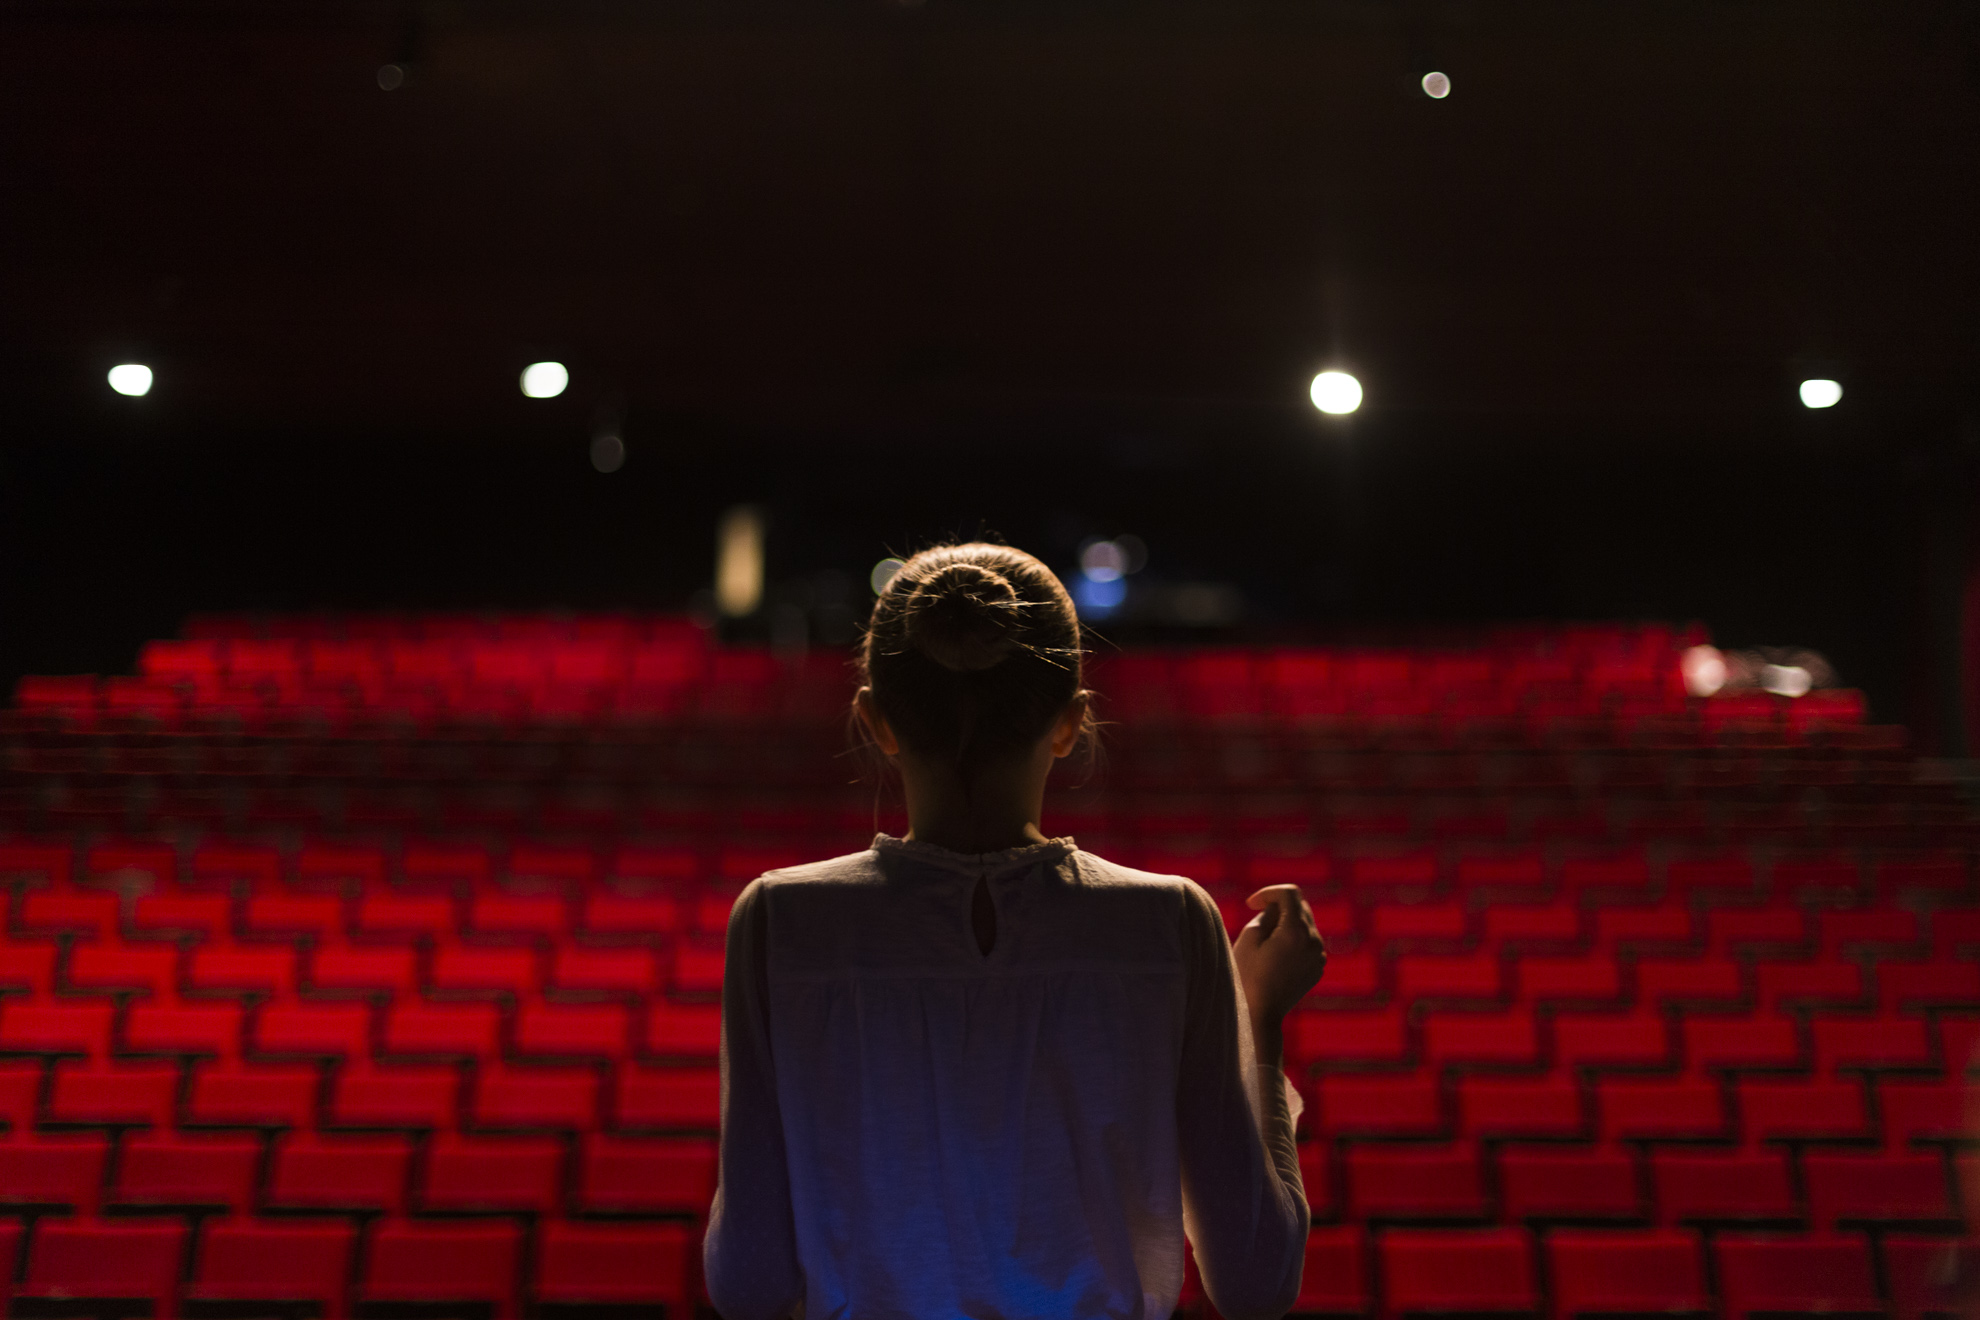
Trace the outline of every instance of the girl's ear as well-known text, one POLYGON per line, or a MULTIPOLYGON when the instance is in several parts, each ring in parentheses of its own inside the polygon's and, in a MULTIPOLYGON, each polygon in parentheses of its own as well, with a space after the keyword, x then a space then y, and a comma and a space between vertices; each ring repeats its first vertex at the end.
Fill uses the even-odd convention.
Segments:
POLYGON ((1080 692, 1070 701, 1053 727, 1051 735, 1051 748, 1054 758, 1065 758, 1076 748, 1085 729, 1088 711, 1088 693, 1080 692))
POLYGON ((896 756, 899 752, 899 741, 874 702, 871 688, 863 685, 855 695, 855 707, 858 715, 876 746, 887 756, 896 756))

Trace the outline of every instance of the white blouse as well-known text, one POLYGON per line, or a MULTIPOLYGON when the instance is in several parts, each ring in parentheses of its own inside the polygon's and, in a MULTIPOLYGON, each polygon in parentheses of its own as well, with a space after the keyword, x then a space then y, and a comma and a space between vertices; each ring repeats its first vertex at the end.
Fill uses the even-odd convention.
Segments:
POLYGON ((1182 1284, 1185 1229, 1212 1302, 1230 1320, 1283 1316, 1297 1297, 1309 1220, 1292 1136, 1297 1099, 1277 1072, 1260 1087, 1241 990, 1218 907, 1193 881, 1132 870, 1079 851, 1069 838, 978 857, 882 835, 865 852, 763 875, 743 892, 730 920, 723 1000, 721 1174, 704 1247, 708 1293, 724 1320, 1044 1320, 1169 1320, 1182 1284), (970 905, 980 877, 995 903, 996 941, 986 957, 973 934, 970 905))

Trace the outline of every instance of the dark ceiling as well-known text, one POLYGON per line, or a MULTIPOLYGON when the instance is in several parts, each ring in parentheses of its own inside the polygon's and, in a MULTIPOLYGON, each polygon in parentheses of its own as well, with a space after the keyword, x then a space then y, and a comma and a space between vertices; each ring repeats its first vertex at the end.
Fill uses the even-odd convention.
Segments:
POLYGON ((442 3, 14 5, 0 22, 9 70, 0 90, 7 248, 4 328, 18 369, 97 393, 108 363, 141 353, 160 369, 156 404, 222 416, 504 423, 526 409, 575 411, 605 396, 771 424, 865 423, 947 407, 1031 409, 1090 399, 1297 410, 1317 364, 1347 363, 1364 378, 1373 411, 1759 411, 1781 406, 1804 367, 1840 374, 1856 399, 1912 410, 1943 407, 1974 387, 1980 139, 1970 4, 1809 2, 1457 3, 962 0, 593 4, 442 3), (522 362, 554 354, 575 369, 569 399, 526 406, 512 384, 522 362), (1415 82, 1431 66, 1451 74, 1455 94, 1432 102, 1415 82), (382 92, 376 69, 409 58, 412 80, 382 92))

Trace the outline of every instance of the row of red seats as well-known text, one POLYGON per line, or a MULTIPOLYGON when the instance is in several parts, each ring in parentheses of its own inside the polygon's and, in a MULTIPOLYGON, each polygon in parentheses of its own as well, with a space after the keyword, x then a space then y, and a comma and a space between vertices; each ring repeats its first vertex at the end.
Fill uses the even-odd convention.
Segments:
POLYGON ((672 1057, 656 1062, 610 1061, 609 1053, 624 1053, 624 1040, 532 1040, 519 1029, 516 1062, 500 1062, 489 1020, 475 1014, 435 1020, 400 1014, 400 1039, 390 1036, 394 1019, 345 1006, 291 1005, 266 1009, 246 1028, 238 1005, 135 1008, 119 1030, 100 1012, 0 1010, 8 1036, 0 1066, 0 1112, 13 1134, 81 1126, 316 1128, 616 1130, 636 1132, 713 1132, 719 1123, 716 1026, 710 1013, 694 1010, 656 1027, 672 1057), (386 1022, 380 1044, 405 1051, 372 1060, 372 1025, 386 1022), (123 1052, 106 1054, 113 1038, 123 1052))
POLYGON ((1685 1011, 1675 1023, 1667 1013, 1647 1008, 1619 1011, 1579 1010, 1537 1014, 1527 1004, 1500 1008, 1435 1008, 1416 1012, 1402 1002, 1375 1007, 1311 1008, 1287 1020, 1287 1056, 1297 1065, 1351 1069, 1427 1061, 1516 1068, 1598 1066, 1658 1069, 1687 1068, 1695 1078, 1717 1070, 1772 1070, 1824 1077, 1864 1070, 1931 1071, 1958 1067, 1971 1056, 1972 1018, 1814 1012, 1803 1026, 1800 1014, 1751 1014, 1742 1009, 1685 1011))
MULTIPOLYGON (((740 885, 765 872, 865 847, 869 833, 847 832, 790 842, 716 837, 676 846, 548 845, 521 838, 491 847, 480 842, 407 840, 395 845, 306 838, 292 846, 220 838, 185 846, 162 840, 100 838, 81 848, 69 837, 0 839, 0 878, 66 889, 73 876, 116 888, 193 889, 260 894, 294 888, 332 893, 402 886, 410 891, 484 890, 503 880, 523 891, 592 888, 606 880, 629 892, 693 894, 702 886, 740 885)), ((1336 886, 1350 891, 1386 887, 1508 895, 1516 891, 1613 892, 1642 896, 1717 891, 1757 898, 1801 892, 1929 895, 1944 903, 1969 898, 1973 877, 1968 851, 1960 847, 1861 854, 1847 849, 1816 852, 1672 851, 1639 845, 1623 848, 1300 846, 1277 837, 1251 846, 1175 848, 1145 835, 1103 856, 1159 873, 1185 875, 1209 887, 1297 883, 1316 899, 1336 886)))
MULTIPOLYGON (((1749 1014, 1759 1021, 1811 1018, 1817 1041, 1839 1040, 1859 1029, 1844 1025, 1873 1014, 1895 1050, 1918 1034, 1917 1018, 1928 1011, 1980 1009, 1980 963, 1885 958, 1860 964, 1846 951, 1768 957, 1684 950, 1621 954, 1598 943, 1587 951, 1537 952, 1521 944, 1446 954, 1384 951, 1379 937, 1358 945, 1351 930, 1334 931, 1329 979, 1307 1001, 1313 1009, 1371 1011, 1383 1005, 1465 1005, 1471 1014, 1493 1005, 1525 1015, 1543 1006, 1749 1014)), ((711 995, 720 989, 723 958, 717 943, 668 948, 464 943, 427 933, 407 942, 231 940, 74 943, 65 952, 49 941, 13 935, 0 948, 0 990, 38 1000, 74 995, 139 994, 194 1003, 216 996, 494 996, 638 1000, 711 995)), ((1537 1047, 1533 1028, 1502 1046, 1530 1055, 1537 1047)), ((1425 942, 1424 935, 1395 936, 1405 950, 1425 942)))
MULTIPOLYGON (((103 988, 85 994, 11 994, 0 1000, 0 1053, 108 1057, 117 1050, 230 1057, 452 1058, 593 1059, 713 1057, 720 1033, 714 1006, 672 1002, 660 997, 570 1003, 518 988, 503 974, 469 978, 453 999, 428 999, 382 972, 350 975, 348 985, 303 995, 253 967, 200 994, 180 995, 132 973, 105 975, 103 988), (121 1010, 117 1000, 142 995, 121 1010)), ((1330 1006, 1324 999, 1287 1019, 1288 1056, 1296 1066, 1353 1069, 1427 1061, 1526 1068, 1586 1066, 1681 1069, 1698 1078, 1720 1070, 1768 1070, 1834 1078, 1860 1071, 1941 1072, 1971 1058, 1978 1006, 1893 1012, 1807 1008, 1765 1011, 1725 1002, 1667 1011, 1651 1007, 1567 1006, 1536 1012, 1534 1003, 1491 1004, 1483 995, 1439 994, 1417 1002, 1402 996, 1376 1005, 1330 1006)))
POLYGON ((491 989, 471 1000, 428 1000, 412 997, 379 1005, 366 997, 298 997, 244 976, 245 986, 219 993, 263 999, 250 1008, 225 997, 181 999, 166 993, 131 1004, 124 1015, 109 995, 0 997, 0 1054, 74 1055, 103 1060, 117 1048, 142 1053, 262 1057, 282 1056, 397 1059, 514 1057, 521 1060, 714 1058, 719 1047, 719 1011, 713 1004, 566 1002, 525 997, 512 1008, 492 996, 513 992, 491 989))
MULTIPOLYGON (((1962 1217, 1953 1190, 1955 1169, 1941 1148, 1906 1152, 1771 1148, 1717 1151, 1670 1145, 1643 1152, 1630 1143, 1575 1145, 1503 1145, 1465 1139, 1429 1144, 1383 1142, 1305 1143, 1303 1179, 1315 1221, 1490 1223, 1569 1222, 1750 1224, 1757 1221, 1820 1231, 1884 1224, 1955 1232, 1962 1217)), ((1965 1158, 1956 1166, 1962 1181, 1980 1180, 1980 1166, 1965 1158)))
MULTIPOLYGON (((658 969, 649 956, 620 946, 649 944, 684 958, 697 938, 719 945, 738 886, 696 886, 659 894, 602 887, 577 892, 511 891, 492 885, 469 890, 400 888, 381 884, 361 888, 125 891, 96 886, 25 887, 6 918, 12 940, 49 940, 64 934, 100 942, 104 950, 79 946, 68 971, 81 976, 83 966, 153 966, 177 944, 213 946, 198 954, 211 964, 212 948, 237 943, 256 949, 305 941, 319 952, 432 942, 451 958, 494 945, 534 959, 529 947, 543 946, 560 965, 594 956, 640 966, 643 985, 658 969)), ((1583 955, 1594 984, 1612 984, 1621 973, 1616 955, 1731 959, 1744 953, 1776 959, 1806 956, 1908 960, 1969 956, 1980 941, 1980 915, 1974 909, 1855 903, 1856 893, 1839 888, 1809 890, 1815 901, 1749 901, 1750 890, 1672 891, 1659 901, 1650 891, 1601 888, 1499 895, 1484 904, 1454 898, 1401 900, 1378 888, 1356 897, 1312 895, 1316 918, 1343 955, 1365 938, 1376 950, 1415 955, 1426 985, 1435 979, 1426 943, 1443 955, 1476 948, 1485 958, 1522 957, 1528 978, 1543 964, 1554 981, 1532 983, 1537 990, 1578 984, 1563 955, 1583 955)), ((1208 886, 1233 930, 1250 920, 1249 884, 1208 886)), ((1836 973, 1857 997, 1869 983, 1847 966, 1836 973)), ((1945 987, 1964 985, 1967 969, 1947 968, 1945 987)), ((1904 994, 1926 994, 1932 982, 1906 980, 1904 994)), ((1884 976, 1906 975, 1887 965, 1884 976)))
MULTIPOLYGON (((1092 852, 1123 858, 1149 838, 1179 838, 1185 843, 1227 840, 1251 828, 1272 829, 1279 844, 1322 838, 1342 846, 1374 849, 1441 845, 1485 850, 1531 844, 1590 849, 1661 842, 1697 849, 1761 846, 1795 849, 1918 849, 1938 843, 1980 844, 1980 828, 1957 804, 1900 801, 1861 806, 1772 806, 1660 809, 1654 804, 1617 804, 1610 813, 1557 814, 1458 809, 1317 815, 1268 809, 1216 821, 1200 834, 1187 822, 1165 821, 1166 828, 1129 833, 1068 829, 1092 852)), ((716 811, 695 807, 646 807, 591 794, 536 800, 496 788, 436 794, 421 790, 324 794, 312 789, 158 791, 125 782, 106 790, 0 791, 0 831, 11 833, 148 833, 198 831, 222 836, 281 832, 433 835, 490 833, 565 838, 586 833, 680 840, 716 811)), ((815 857, 857 846, 875 826, 871 813, 853 813, 846 829, 805 850, 815 857)), ((802 844, 813 830, 761 838, 802 844)), ((902 824, 883 815, 881 829, 902 824)))
MULTIPOLYGON (((19 681, 14 702, 21 711, 58 716, 72 729, 123 724, 144 728, 366 728, 373 724, 427 726, 618 721, 789 721, 812 724, 845 718, 848 710, 842 678, 827 674, 795 682, 775 677, 745 682, 543 680, 530 683, 468 683, 446 686, 425 680, 311 682, 288 686, 220 682, 208 687, 153 677, 31 676, 19 681)), ((1453 741, 1660 745, 1728 742, 1767 744, 1863 743, 1865 705, 1858 692, 1817 692, 1795 700, 1745 695, 1694 702, 1675 692, 1655 695, 1540 696, 1528 691, 1481 694, 1413 692, 1372 699, 1332 690, 1208 713, 1195 706, 1162 701, 1132 689, 1101 690, 1099 709, 1107 718, 1151 725, 1190 721, 1248 724, 1285 720, 1294 728, 1346 737, 1363 728, 1453 741)), ((1865 745, 1884 745, 1889 735, 1876 733, 1865 745)))
MULTIPOLYGON (((1224 816, 1178 818, 1146 817, 1100 830, 1080 829, 1068 818, 1048 815, 1046 824, 1105 856, 1125 856, 1151 838, 1220 841, 1268 832, 1280 843, 1319 839, 1352 849, 1437 845, 1481 849, 1528 845, 1598 848, 1663 841, 1695 849, 1760 845, 1806 849, 1915 849, 1939 842, 1980 843, 1964 807, 1932 798, 1853 805, 1695 804, 1670 807, 1654 802, 1615 802, 1606 810, 1560 812, 1538 803, 1526 811, 1509 810, 1501 803, 1441 803, 1416 809, 1405 799, 1385 808, 1313 812, 1265 803, 1224 816)), ((700 806, 649 806, 601 794, 543 797, 501 789, 324 792, 314 787, 225 789, 208 782, 190 790, 164 789, 125 780, 100 788, 0 790, 0 829, 22 834, 73 831, 132 833, 200 831, 220 835, 276 832, 382 834, 619 834, 678 840, 726 813, 700 806)), ((870 809, 844 812, 845 829, 824 835, 811 826, 781 834, 765 830, 758 841, 789 841, 813 857, 869 838, 876 824, 870 809)), ((901 823, 883 815, 881 828, 901 823)), ((731 817, 721 832, 736 832, 731 817)))
POLYGON ((1715 1313, 1735 1318, 1776 1313, 1877 1314, 1905 1320, 1954 1311, 1959 1301, 1948 1282, 1953 1245, 1943 1237, 1900 1234, 1823 1233, 1806 1235, 1731 1232, 1703 1235, 1693 1230, 1558 1229, 1541 1235, 1514 1228, 1465 1230, 1395 1229, 1373 1232, 1356 1226, 1316 1230, 1309 1242, 1303 1285, 1294 1312, 1362 1314, 1373 1308, 1384 1317, 1424 1314, 1537 1313, 1545 1310, 1557 1320, 1582 1315, 1715 1313))
MULTIPOLYGON (((1425 1312, 1535 1312, 1541 1308, 1544 1279, 1559 1318, 1592 1312, 1671 1313, 1713 1311, 1713 1279, 1722 1313, 1734 1316, 1782 1312, 1887 1313, 1879 1272, 1891 1280, 1892 1314, 1900 1320, 1951 1310, 1955 1300, 1943 1282, 1951 1248, 1940 1238, 1893 1234, 1872 1241, 1855 1232, 1799 1236, 1662 1230, 1389 1230, 1371 1234, 1357 1227, 1316 1231, 1310 1242, 1298 1311, 1365 1313, 1379 1296, 1384 1317, 1425 1312)), ((35 1224, 19 1296, 180 1296, 182 1261, 196 1261, 182 1288, 187 1300, 272 1299, 316 1302, 329 1317, 343 1315, 352 1297, 368 1302, 484 1301, 504 1320, 513 1315, 518 1280, 526 1276, 538 1302, 645 1302, 686 1306, 693 1242, 683 1229, 552 1223, 536 1230, 510 1223, 438 1223, 388 1219, 361 1229, 343 1223, 208 1221, 191 1253, 185 1224, 138 1221, 45 1220, 35 1224)), ((18 1250, 20 1228, 0 1248, 18 1250)))
POLYGON ((65 1302, 76 1298, 153 1299, 161 1316, 172 1314, 176 1302, 308 1303, 329 1320, 349 1315, 353 1306, 485 1303, 496 1320, 514 1320, 523 1288, 538 1303, 666 1306, 673 1315, 691 1309, 699 1260, 698 1238, 684 1226, 547 1222, 537 1226, 509 1222, 385 1219, 363 1225, 316 1218, 296 1220, 207 1219, 197 1224, 149 1217, 113 1220, 41 1218, 28 1225, 0 1225, 0 1257, 24 1260, 24 1273, 13 1289, 14 1297, 65 1302))
POLYGON ((101 1135, 69 1131, 0 1143, 0 1212, 30 1208, 78 1213, 167 1207, 244 1215, 293 1212, 399 1214, 490 1212, 690 1218, 707 1206, 716 1185, 716 1146, 711 1138, 651 1138, 589 1134, 571 1147, 551 1136, 437 1133, 428 1140, 393 1132, 281 1132, 270 1137, 244 1132, 134 1132, 114 1147, 101 1135))
MULTIPOLYGON (((586 1135, 571 1146, 554 1137, 441 1131, 425 1139, 401 1133, 136 1132, 122 1140, 113 1165, 106 1137, 80 1132, 45 1134, 0 1144, 0 1210, 33 1208, 87 1214, 103 1209, 169 1207, 246 1214, 307 1211, 388 1214, 456 1212, 691 1217, 706 1206, 715 1188, 715 1143, 707 1138, 586 1135)), ((1967 1157, 1950 1166, 1942 1150, 1892 1152, 1770 1148, 1711 1150, 1681 1146, 1484 1144, 1465 1140, 1438 1144, 1305 1142, 1301 1145, 1302 1173, 1314 1222, 1461 1223, 1765 1224, 1822 1231, 1880 1224, 1951 1231, 1960 1220, 1954 1173, 1970 1195, 1980 1167, 1967 1157)))
MULTIPOLYGON (((1541 1073, 1484 1072, 1447 1066, 1398 1072, 1324 1072, 1311 1076, 1304 1085, 1310 1108, 1301 1125, 1319 1141, 1342 1139, 1413 1143, 1411 1150, 1449 1141, 1518 1140, 1545 1143, 1665 1143, 1680 1151, 1703 1156, 1710 1144, 1752 1151, 1784 1142, 1815 1143, 1837 1150, 1909 1152, 1928 1145, 1967 1142, 1969 1090, 1963 1067, 1967 1055, 1954 1054, 1947 1073, 1851 1071, 1813 1078, 1776 1072, 1658 1075, 1629 1070, 1640 1065, 1598 1062, 1541 1073)), ((1955 1048, 1969 1047, 1974 1037, 1969 1023, 1955 1048)), ((1729 1185, 1723 1195, 1741 1194, 1729 1185)))
POLYGON ((649 641, 684 642, 706 635, 707 629, 694 619, 677 613, 614 611, 583 612, 451 611, 314 611, 305 613, 198 613, 186 617, 180 635, 189 640, 237 641, 504 642, 555 644, 594 642, 634 645, 649 641))

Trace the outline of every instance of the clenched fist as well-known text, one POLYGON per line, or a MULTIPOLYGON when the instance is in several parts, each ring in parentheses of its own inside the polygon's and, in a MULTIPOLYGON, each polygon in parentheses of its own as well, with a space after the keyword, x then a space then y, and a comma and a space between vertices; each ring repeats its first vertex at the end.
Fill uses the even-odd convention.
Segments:
POLYGON ((1238 975, 1254 1022, 1276 1026, 1321 979, 1327 961, 1327 950, 1311 909, 1295 885, 1275 885, 1257 891, 1247 898, 1247 905, 1260 913, 1240 931, 1233 945, 1238 975))

